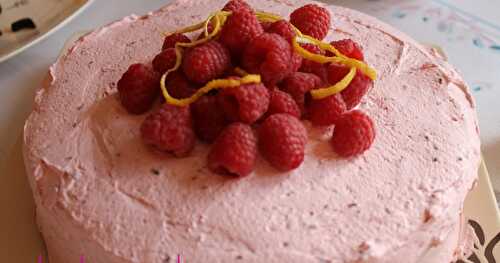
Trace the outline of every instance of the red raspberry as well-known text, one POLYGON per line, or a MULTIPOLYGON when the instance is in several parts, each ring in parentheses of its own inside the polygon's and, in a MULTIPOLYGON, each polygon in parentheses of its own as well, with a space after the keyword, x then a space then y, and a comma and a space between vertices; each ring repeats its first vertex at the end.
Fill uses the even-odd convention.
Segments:
POLYGON ((264 115, 268 109, 270 97, 268 90, 262 83, 258 84, 248 84, 233 88, 229 88, 225 89, 217 95, 219 104, 224 111, 228 119, 232 121, 240 121, 249 124, 254 123, 264 115))
POLYGON ((182 157, 187 156, 194 146, 195 142, 195 136, 193 132, 189 107, 179 107, 168 104, 163 104, 159 109, 146 118, 141 127, 141 135, 145 144, 150 146, 159 151, 171 153, 177 157, 182 157))
POLYGON ((175 48, 169 48, 164 50, 155 57, 152 62, 153 67, 155 71, 161 74, 163 74, 168 70, 174 67, 176 63, 177 58, 176 55, 175 48))
POLYGON ((341 92, 343 98, 347 106, 348 110, 352 109, 360 103, 362 99, 369 91, 373 86, 373 81, 367 76, 358 70, 356 75, 350 84, 346 89, 341 92))
POLYGON ((320 78, 313 74, 307 73, 297 72, 292 74, 284 80, 281 86, 284 91, 288 93, 292 96, 303 113, 305 112, 306 99, 312 89, 316 88, 321 85, 322 82, 320 78))
POLYGON ((362 49, 357 43, 350 39, 343 39, 345 40, 334 41, 330 43, 333 46, 341 53, 346 56, 354 59, 364 61, 364 57, 362 49))
POLYGON ((245 2, 247 1, 241 0, 230 0, 223 8, 222 10, 224 11, 228 11, 232 12, 243 9, 248 11, 252 11, 252 9, 248 3, 245 2))
POLYGON ((286 113, 291 115, 297 118, 300 118, 301 114, 300 108, 297 105, 297 104, 291 95, 278 89, 275 89, 270 92, 271 96, 269 107, 267 114, 270 115, 280 113, 286 113))
POLYGON ((334 124, 342 115, 346 110, 346 106, 340 94, 336 94, 323 99, 317 100, 312 100, 308 108, 308 117, 311 121, 313 125, 320 126, 326 126, 334 124))
POLYGON ((179 33, 175 33, 168 36, 166 36, 163 45, 162 50, 164 50, 170 48, 175 48, 175 44, 179 42, 182 43, 190 43, 191 41, 186 35, 179 33))
POLYGON ((311 73, 319 77, 323 83, 328 83, 328 77, 327 64, 318 64, 317 67, 313 68, 313 70, 311 73))
POLYGON ((225 117, 223 110, 218 105, 216 96, 203 96, 191 105, 191 109, 195 132, 200 139, 207 142, 213 142, 228 123, 225 117))
POLYGON ((231 65, 229 51, 222 45, 215 41, 210 41, 193 48, 187 51, 182 64, 183 70, 188 79, 196 83, 202 84, 214 79, 222 75, 229 69, 231 65))
POLYGON ((267 30, 265 31, 268 33, 274 33, 279 35, 291 43, 296 34, 292 26, 288 21, 284 20, 280 20, 271 24, 267 30))
POLYGON ((257 140, 250 126, 242 123, 234 123, 224 129, 213 145, 208 156, 208 167, 212 172, 224 175, 243 176, 249 175, 253 170, 255 165, 257 153, 257 140))
POLYGON ((324 54, 324 52, 321 48, 316 45, 308 43, 304 43, 306 44, 300 44, 302 47, 312 53, 317 54, 324 54))
POLYGON ((197 87, 189 82, 186 78, 181 72, 176 71, 169 74, 166 81, 166 86, 167 90, 171 96, 177 99, 182 99, 187 98, 193 95, 197 91, 197 87))
MULTIPOLYGON (((346 89, 341 92, 343 98, 346 104, 348 110, 350 110, 357 106, 373 85, 373 81, 367 76, 358 70, 355 77, 346 89)), ((340 81, 344 77, 348 74, 349 68, 342 65, 334 64, 330 64, 328 67, 328 80, 330 84, 334 84, 340 81)))
POLYGON ((332 63, 327 67, 328 83, 333 84, 340 82, 349 72, 351 70, 346 66, 339 64, 332 63))
POLYGON ((263 29, 263 30, 267 32, 267 31, 273 23, 274 22, 270 22, 264 21, 259 23, 261 24, 261 25, 263 29))
POLYGON ((301 122, 296 118, 288 114, 273 114, 264 121, 259 130, 259 147, 262 154, 274 167, 282 171, 288 171, 299 167, 304 160, 305 148, 307 141, 307 131, 301 122))
POLYGON ((269 92, 273 91, 277 89, 278 89, 280 88, 276 85, 267 85, 266 88, 267 88, 269 92))
MULTIPOLYGON (((305 59, 304 59, 299 70, 299 71, 308 73, 312 73, 319 77, 325 82, 326 82, 327 78, 327 72, 325 64, 318 63, 311 60, 305 59)), ((324 52, 318 46, 311 44, 302 44, 302 47, 312 53, 324 55, 324 52)))
POLYGON ((289 43, 279 35, 270 33, 263 33, 250 41, 245 49, 242 60, 242 64, 245 69, 252 73, 257 73, 261 75, 264 83, 271 85, 279 82, 285 78, 290 72, 290 67, 292 50, 289 43))
MULTIPOLYGON (((322 65, 322 64, 306 59, 305 58, 300 69, 303 72, 309 73, 313 73, 314 69, 317 67, 322 65)), ((318 46, 311 44, 301 44, 302 47, 308 51, 314 54, 317 54, 324 55, 324 52, 318 46)))
POLYGON ((297 53, 294 52, 292 55, 291 60, 290 69, 290 73, 292 73, 296 72, 301 68, 303 61, 303 60, 302 56, 297 53))
POLYGON ((339 155, 345 157, 350 157, 361 154, 371 147, 376 135, 373 121, 366 115, 360 111, 355 110, 345 114, 336 122, 331 143, 335 152, 339 155))
POLYGON ((142 114, 149 110, 158 96, 160 91, 159 86, 160 76, 149 66, 142 64, 132 64, 117 83, 118 92, 121 102, 128 112, 132 114, 142 114))
POLYGON ((328 33, 330 27, 331 21, 330 14, 328 10, 315 4, 308 4, 304 6, 299 8, 292 12, 290 16, 290 22, 299 29, 302 33, 313 37, 319 40, 323 40, 328 33))
POLYGON ((230 51, 233 55, 238 56, 242 53, 245 47, 250 40, 259 35, 263 33, 262 27, 253 12, 244 9, 240 9, 233 12, 231 16, 229 16, 224 26, 221 31, 220 36, 220 40, 230 51))

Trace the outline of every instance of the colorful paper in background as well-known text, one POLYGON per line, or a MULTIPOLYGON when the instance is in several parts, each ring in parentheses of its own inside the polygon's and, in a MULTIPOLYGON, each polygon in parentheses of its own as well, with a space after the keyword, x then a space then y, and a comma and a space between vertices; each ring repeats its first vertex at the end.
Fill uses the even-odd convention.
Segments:
POLYGON ((422 43, 433 44, 442 47, 447 55, 449 60, 461 73, 470 86, 477 103, 484 157, 489 168, 493 183, 497 191, 497 199, 500 199, 500 14, 500 1, 480 0, 357 0, 322 1, 325 2, 349 7, 375 16, 405 32, 422 43))

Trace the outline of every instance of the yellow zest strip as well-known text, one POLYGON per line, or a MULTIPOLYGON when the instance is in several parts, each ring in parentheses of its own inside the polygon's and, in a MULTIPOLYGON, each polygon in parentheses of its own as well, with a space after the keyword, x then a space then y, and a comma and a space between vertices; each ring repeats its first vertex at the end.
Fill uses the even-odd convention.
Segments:
POLYGON ((335 56, 337 56, 344 59, 349 59, 334 47, 331 44, 320 41, 310 36, 306 35, 302 35, 300 38, 300 35, 297 39, 297 42, 304 43, 312 44, 318 46, 320 49, 329 51, 335 54, 335 56))
MULTIPOLYGON (((258 11, 255 13, 257 18, 260 22, 275 22, 280 20, 284 20, 285 19, 280 16, 275 14, 259 11, 258 11)), ((292 24, 290 22, 290 24, 297 35, 301 37, 304 36, 302 32, 296 27, 292 24)))
POLYGON ((204 28, 204 31, 205 37, 201 39, 193 41, 194 42, 186 43, 179 42, 176 44, 176 48, 181 47, 193 47, 199 45, 208 41, 215 37, 220 31, 223 25, 221 21, 223 19, 220 17, 224 16, 225 11, 221 11, 212 15, 204 22, 202 27, 200 28, 195 29, 197 30, 203 28, 204 28), (212 19, 216 20, 214 22, 214 26, 213 31, 209 33, 208 30, 208 26, 212 19))
MULTIPOLYGON (((281 20, 285 20, 281 16, 274 14, 261 11, 256 11, 258 12, 255 12, 257 19, 261 22, 275 22, 281 20)), ((290 24, 293 28, 293 29, 298 36, 303 36, 302 32, 292 24, 290 24)))
MULTIPOLYGON (((342 64, 350 67, 354 67, 358 69, 369 77, 373 80, 377 79, 377 75, 376 71, 361 61, 347 57, 340 52, 334 47, 331 44, 323 42, 312 37, 307 35, 302 34, 302 33, 299 29, 292 25, 294 30, 297 35, 293 42, 295 50, 303 57, 323 64, 333 62, 342 64), (299 43, 308 43, 313 44, 319 47, 320 49, 329 51, 333 53, 337 57, 329 57, 312 53, 308 51, 301 47, 299 43)), ((259 21, 264 22, 274 22, 284 19, 277 15, 270 13, 258 11, 256 15, 259 21)))
POLYGON ((213 80, 209 82, 203 87, 190 97, 183 99, 177 99, 170 96, 165 85, 166 74, 162 76, 161 83, 161 89, 167 103, 177 106, 187 106, 194 102, 202 96, 212 90, 219 89, 228 88, 232 88, 237 87, 241 85, 253 83, 260 83, 261 79, 260 75, 248 75, 240 79, 219 79, 213 80))
POLYGON ((240 76, 243 77, 247 75, 248 75, 250 74, 241 68, 240 67, 236 67, 234 70, 235 73, 240 76))
POLYGON ((308 36, 304 35, 303 37, 298 36, 293 39, 293 45, 295 50, 302 56, 307 59, 323 64, 332 62, 342 64, 350 67, 354 67, 358 69, 370 78, 370 79, 375 80, 377 77, 377 72, 372 68, 365 63, 361 61, 355 59, 349 58, 342 54, 336 49, 331 45, 320 41, 308 36), (316 54, 310 52, 302 47, 299 43, 308 43, 312 44, 317 45, 320 49, 329 51, 335 54, 337 56, 332 57, 316 54))
POLYGON ((347 75, 340 81, 334 85, 326 88, 317 89, 313 90, 310 92, 314 100, 315 99, 323 99, 341 92, 346 88, 347 88, 352 81, 356 74, 356 68, 352 67, 347 75))
MULTIPOLYGON (((221 11, 210 16, 205 22, 189 27, 180 30, 173 33, 183 33, 195 31, 200 29, 204 27, 205 38, 188 43, 183 43, 179 42, 175 44, 176 62, 174 67, 165 72, 161 79, 161 85, 164 96, 167 102, 172 104, 176 105, 178 104, 171 103, 175 99, 170 96, 167 91, 165 83, 166 81, 166 77, 171 73, 179 69, 181 65, 182 61, 183 53, 183 48, 196 46, 203 43, 208 41, 216 36, 220 31, 226 19, 225 19, 231 12, 221 11), (214 28, 212 32, 208 33, 208 25, 214 18, 214 28)), ((199 96, 194 99, 195 101, 199 96)), ((189 102, 188 104, 193 102, 189 102)))
POLYGON ((164 33, 165 36, 169 36, 175 34, 180 34, 193 32, 203 28, 204 24, 205 26, 205 21, 197 24, 186 27, 172 32, 168 32, 164 33))
POLYGON ((231 12, 225 11, 220 11, 216 12, 207 19, 202 22, 177 30, 173 32, 168 33, 164 33, 165 36, 167 36, 178 33, 180 34, 193 32, 201 29, 207 26, 207 21, 208 21, 215 16, 219 16, 219 18, 223 17, 225 18, 221 21, 225 23, 226 18, 231 14, 231 12))
POLYGON ((274 14, 266 12, 260 11, 256 11, 255 13, 258 20, 262 22, 275 22, 283 19, 281 16, 274 14))
MULTIPOLYGON (((215 18, 213 17, 218 15, 211 15, 211 17, 210 15, 206 21, 205 20, 204 27, 204 33, 203 31, 205 38, 208 38, 210 33, 208 29, 212 19, 215 18)), ((217 17, 216 21, 218 19, 217 17)))
MULTIPOLYGON (((175 66, 167 71, 161 78, 161 89, 167 103, 178 106, 187 106, 195 101, 205 94, 215 89, 236 87, 244 84, 253 83, 260 83, 261 79, 260 75, 251 75, 239 67, 234 69, 235 73, 241 76, 241 79, 218 79, 210 81, 202 88, 189 98, 181 99, 176 99, 170 96, 167 90, 165 82, 168 74, 179 69, 181 65, 183 52, 183 48, 196 46, 206 42, 217 36, 221 30, 231 12, 223 11, 218 11, 210 16, 203 22, 179 30, 172 33, 187 33, 202 29, 205 37, 190 43, 177 43, 175 47, 176 57, 176 62, 175 66), (214 24, 213 32, 209 32, 208 28, 211 22, 214 24)), ((363 62, 355 59, 349 58, 339 52, 336 48, 329 44, 316 39, 310 36, 302 34, 300 30, 292 25, 297 35, 293 40, 293 47, 298 54, 305 58, 322 64, 329 63, 339 63, 350 67, 349 73, 340 81, 334 85, 329 87, 311 91, 311 94, 314 99, 322 99, 335 94, 339 93, 349 86, 356 74, 358 69, 373 80, 377 79, 377 74, 375 70, 363 62), (309 43, 318 46, 320 49, 332 52, 335 55, 331 57, 312 53, 302 47, 299 43, 309 43)), ((259 21, 264 22, 274 22, 284 19, 278 15, 260 11, 255 13, 259 21)))

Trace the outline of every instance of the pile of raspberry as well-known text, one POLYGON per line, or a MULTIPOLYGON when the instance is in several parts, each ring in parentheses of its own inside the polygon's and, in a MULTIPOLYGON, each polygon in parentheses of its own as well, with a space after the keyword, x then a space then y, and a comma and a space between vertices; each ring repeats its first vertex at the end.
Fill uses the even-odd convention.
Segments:
MULTIPOLYGON (((192 43, 191 39, 184 34, 173 34, 166 37, 161 51, 150 64, 132 64, 118 82, 119 97, 123 106, 130 114, 144 114, 154 108, 145 119, 140 129, 143 142, 157 151, 168 153, 176 157, 188 156, 199 140, 212 145, 207 160, 209 169, 218 174, 238 176, 247 176, 254 170, 258 153, 274 167, 281 171, 289 171, 298 168, 303 162, 309 136, 303 122, 307 120, 315 126, 334 126, 330 142, 334 151, 341 157, 351 157, 361 154, 371 147, 375 137, 374 122, 363 112, 354 109, 373 85, 372 80, 358 70, 356 76, 348 87, 340 93, 318 100, 312 98, 309 91, 330 86, 345 78, 350 69, 340 64, 322 64, 302 58, 293 48, 292 40, 295 36, 294 26, 304 34, 323 41, 331 26, 329 10, 314 4, 307 4, 291 13, 289 21, 259 22, 253 9, 243 0, 230 0, 222 10, 231 12, 219 34, 208 42, 185 49, 179 69, 167 75, 166 86, 169 94, 176 99, 188 98, 208 82, 215 79, 239 79, 236 68, 240 68, 249 73, 261 75, 262 82, 242 85, 213 91, 203 96, 188 106, 174 106, 160 99, 160 77, 176 64, 176 43, 192 43)), ((363 52, 359 45, 350 39, 330 42, 336 48, 347 57, 364 60, 363 52)), ((303 44, 304 48, 313 53, 333 56, 310 44, 303 44)), ((202 32, 195 40, 205 37, 202 32)))

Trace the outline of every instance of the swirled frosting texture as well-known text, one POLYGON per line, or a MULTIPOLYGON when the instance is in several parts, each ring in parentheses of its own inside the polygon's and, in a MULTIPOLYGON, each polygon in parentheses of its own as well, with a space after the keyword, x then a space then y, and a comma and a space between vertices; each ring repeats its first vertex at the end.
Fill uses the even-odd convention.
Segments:
MULTIPOLYGON (((131 63, 150 61, 161 48, 162 33, 202 20, 212 10, 222 7, 224 0, 179 0, 160 10, 142 17, 132 16, 103 27, 81 38, 51 67, 47 80, 37 92, 34 110, 26 123, 24 138, 26 167, 37 205, 37 218, 53 263, 77 262, 82 254, 90 262, 173 262, 179 253, 188 262, 331 262, 335 263, 398 262, 404 257, 406 263, 448 262, 454 259, 461 240, 459 218, 464 200, 476 177, 480 154, 474 103, 462 79, 447 63, 406 36, 371 17, 341 7, 327 6, 333 16, 329 39, 352 38, 363 46, 367 62, 376 68, 380 76, 373 90, 360 106, 376 123, 378 134, 373 147, 361 157, 344 160, 335 156, 325 138, 329 131, 309 128, 310 138, 304 163, 300 168, 282 175, 261 160, 252 176, 234 180, 211 174, 205 164, 208 147, 199 143, 190 158, 178 159, 152 153, 140 142, 139 127, 145 116, 131 116, 121 107, 116 95, 116 82, 131 63), (431 247, 445 251, 433 259, 424 258, 431 247)), ((309 1, 249 0, 254 7, 287 16, 293 9, 309 1)))

